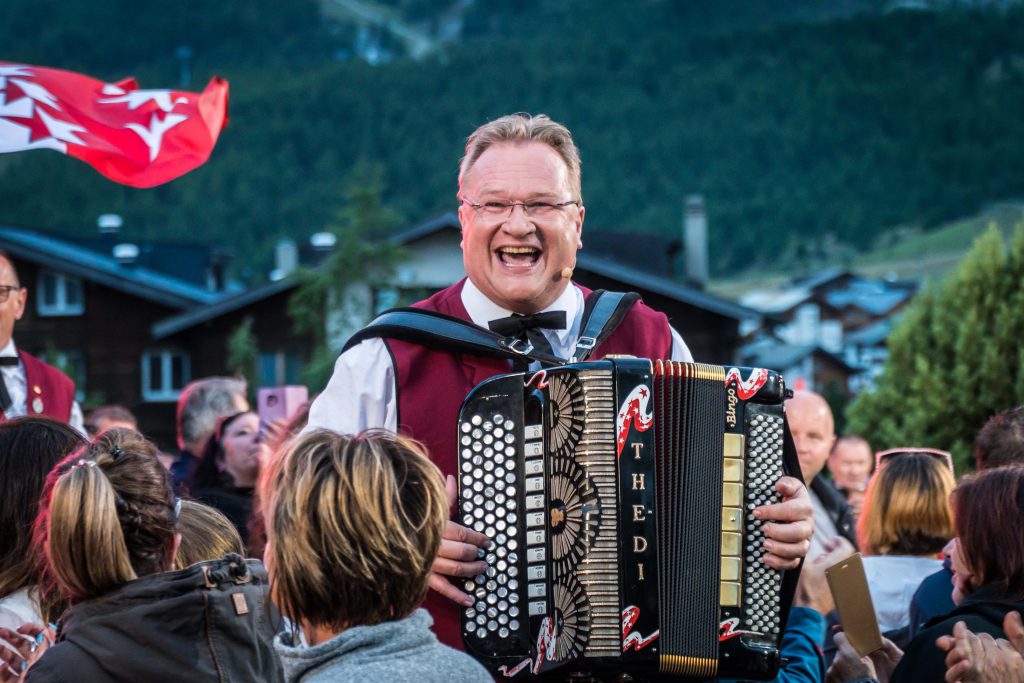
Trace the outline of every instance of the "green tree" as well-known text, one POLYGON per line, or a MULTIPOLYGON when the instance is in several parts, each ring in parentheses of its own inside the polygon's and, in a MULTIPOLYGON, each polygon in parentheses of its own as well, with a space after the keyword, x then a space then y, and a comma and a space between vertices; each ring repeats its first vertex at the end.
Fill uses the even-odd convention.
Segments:
POLYGON ((328 257, 315 268, 303 268, 296 274, 301 283, 289 301, 289 311, 297 331, 310 335, 314 341, 313 356, 304 371, 303 381, 310 387, 323 387, 329 378, 342 340, 332 339, 328 332, 331 323, 341 320, 349 327, 365 324, 372 315, 372 291, 390 283, 395 268, 404 256, 403 250, 384 238, 400 221, 399 215, 381 203, 383 187, 382 168, 363 159, 355 167, 347 180, 345 190, 346 202, 328 231, 336 237, 336 242, 328 257))
POLYGON ((232 332, 228 338, 226 346, 227 358, 227 366, 234 375, 248 380, 249 401, 255 405, 255 390, 258 383, 258 358, 259 352, 257 339, 252 329, 254 321, 252 316, 246 316, 243 320, 232 332))
POLYGON ((877 446, 930 446, 952 450, 960 470, 972 468, 971 447, 975 434, 989 416, 1024 402, 1024 348, 1020 343, 1024 336, 1024 224, 1019 224, 1007 246, 1001 233, 994 225, 978 239, 958 267, 942 284, 927 287, 915 300, 889 339, 889 358, 873 392, 862 393, 850 407, 848 417, 851 432, 862 434, 877 446))

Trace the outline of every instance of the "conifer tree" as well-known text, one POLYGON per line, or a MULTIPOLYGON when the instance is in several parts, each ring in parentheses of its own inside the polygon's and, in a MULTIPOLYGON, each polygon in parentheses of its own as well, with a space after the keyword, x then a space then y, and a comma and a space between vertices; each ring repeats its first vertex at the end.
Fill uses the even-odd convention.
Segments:
POLYGON ((954 273, 942 283, 927 286, 917 297, 889 338, 889 357, 873 391, 860 394, 848 410, 849 430, 865 437, 876 447, 929 446, 953 451, 959 472, 972 468, 971 446, 978 429, 993 414, 1024 403, 1024 258, 1024 224, 1017 226, 1008 248, 999 230, 994 225, 977 240, 954 273))

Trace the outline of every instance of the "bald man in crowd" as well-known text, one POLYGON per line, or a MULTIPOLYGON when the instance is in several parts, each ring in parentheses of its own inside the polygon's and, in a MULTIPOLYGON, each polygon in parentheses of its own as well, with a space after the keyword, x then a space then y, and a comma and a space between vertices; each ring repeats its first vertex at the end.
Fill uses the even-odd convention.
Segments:
POLYGON ((786 413, 797 451, 803 477, 808 487, 812 503, 815 528, 807 558, 813 558, 825 552, 825 545, 836 536, 844 537, 856 547, 855 525, 851 509, 844 497, 830 482, 821 475, 836 439, 833 414, 827 402, 817 393, 802 390, 795 392, 794 397, 786 401, 786 413))

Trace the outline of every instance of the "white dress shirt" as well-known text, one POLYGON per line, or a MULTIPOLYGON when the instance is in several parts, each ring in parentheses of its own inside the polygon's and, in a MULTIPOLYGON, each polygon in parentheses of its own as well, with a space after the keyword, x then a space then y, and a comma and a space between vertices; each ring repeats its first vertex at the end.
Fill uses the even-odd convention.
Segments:
MULTIPOLYGON (((397 394, 394 369, 390 354, 381 338, 372 338, 363 341, 339 356, 328 385, 311 406, 308 424, 304 431, 321 428, 344 434, 354 434, 370 428, 385 428, 397 432, 397 394)), ((584 306, 583 292, 574 285, 566 288, 552 304, 539 312, 565 310, 568 327, 562 330, 542 329, 555 354, 562 358, 569 358, 574 350, 579 334, 584 306)), ((512 311, 502 308, 488 299, 468 278, 461 292, 462 302, 473 323, 487 330, 489 321, 512 315, 512 311)), ((693 362, 692 355, 680 335, 670 327, 673 342, 671 360, 693 362)))
MULTIPOLYGON (((16 357, 20 359, 16 366, 0 366, 0 372, 12 402, 11 406, 4 412, 5 417, 9 419, 27 415, 27 381, 24 366, 19 357, 13 338, 0 351, 0 357, 16 357)), ((73 401, 69 423, 74 429, 85 435, 83 414, 77 401, 73 401)))

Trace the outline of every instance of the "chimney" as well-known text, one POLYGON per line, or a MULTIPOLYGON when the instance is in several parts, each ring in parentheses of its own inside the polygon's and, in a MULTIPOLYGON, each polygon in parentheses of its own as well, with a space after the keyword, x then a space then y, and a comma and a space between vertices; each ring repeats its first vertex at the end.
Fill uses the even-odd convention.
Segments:
POLYGON ((320 232, 313 234, 310 238, 310 244, 316 251, 325 252, 332 251, 336 244, 337 238, 333 233, 327 232, 320 232))
POLYGON ((123 225, 123 218, 117 214, 101 214, 96 221, 101 235, 108 236, 117 235, 120 229, 123 225))
POLYGON ((707 222, 704 199, 702 195, 693 194, 686 197, 685 201, 683 235, 685 270, 685 276, 692 285, 704 288, 708 279, 708 265, 707 222))
POLYGON ((227 267, 232 258, 233 253, 229 248, 216 246, 210 249, 209 254, 206 271, 206 286, 209 291, 214 292, 223 292, 227 287, 227 267))
POLYGON ((114 246, 112 250, 112 255, 121 266, 129 267, 135 265, 140 254, 140 249, 136 244, 128 243, 121 243, 114 246))
POLYGON ((294 272, 298 265, 298 249, 294 240, 284 238, 277 242, 275 248, 275 267, 270 276, 271 281, 277 281, 282 279, 294 272))

